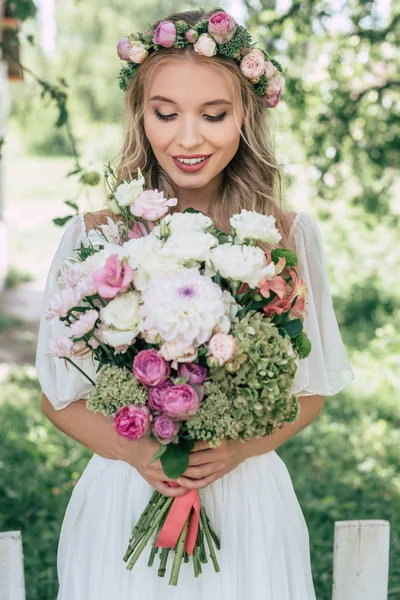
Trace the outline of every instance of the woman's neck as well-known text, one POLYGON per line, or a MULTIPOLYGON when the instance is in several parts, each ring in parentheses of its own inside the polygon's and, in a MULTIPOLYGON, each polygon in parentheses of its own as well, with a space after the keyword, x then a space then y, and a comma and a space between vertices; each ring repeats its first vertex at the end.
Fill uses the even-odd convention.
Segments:
POLYGON ((173 212, 182 212, 187 208, 192 208, 201 211, 205 214, 209 214, 213 201, 217 198, 222 180, 222 173, 221 173, 209 182, 206 186, 199 188, 177 188, 177 193, 178 203, 173 212))

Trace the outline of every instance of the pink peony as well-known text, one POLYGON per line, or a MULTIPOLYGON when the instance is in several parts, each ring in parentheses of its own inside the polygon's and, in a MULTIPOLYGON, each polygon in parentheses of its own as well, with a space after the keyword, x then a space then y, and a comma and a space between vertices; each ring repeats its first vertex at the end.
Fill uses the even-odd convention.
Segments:
POLYGON ((208 347, 211 355, 211 359, 216 360, 220 367, 234 357, 236 350, 236 338, 229 334, 221 333, 217 333, 210 339, 208 347))
POLYGON ((156 189, 154 190, 146 190, 141 193, 130 207, 130 210, 133 215, 151 221, 157 220, 163 217, 168 211, 168 207, 177 205, 178 200, 175 198, 165 199, 162 191, 160 192, 156 189))
POLYGON ((163 411, 164 405, 164 398, 165 390, 173 386, 173 382, 169 379, 167 379, 164 384, 152 387, 148 390, 148 400, 150 408, 156 411, 163 411))
POLYGON ((150 349, 146 350, 142 350, 135 356, 133 364, 133 373, 138 381, 148 386, 156 386, 164 384, 170 375, 170 369, 169 365, 159 354, 155 349, 150 349))
POLYGON ((150 427, 151 417, 150 411, 147 406, 131 405, 127 405, 120 408, 115 414, 113 423, 115 429, 119 436, 129 440, 138 440, 143 437, 148 433, 150 427))
POLYGON ((177 434, 179 430, 180 426, 179 422, 174 421, 165 415, 159 415, 154 418, 153 425, 153 433, 162 444, 169 444, 174 439, 177 434))
POLYGON ((181 364, 179 368, 179 374, 181 377, 188 378, 188 383, 191 385, 201 385, 205 380, 207 376, 208 372, 207 368, 192 362, 181 364))
POLYGON ((185 420, 196 414, 200 406, 200 399, 194 388, 188 384, 177 384, 165 390, 164 397, 164 413, 168 416, 174 419, 185 420))
POLYGON ((176 36, 176 31, 175 24, 171 21, 162 21, 156 28, 154 32, 153 39, 153 43, 168 48, 173 47, 176 36))
POLYGON ((128 61, 129 59, 128 51, 129 49, 129 42, 128 37, 124 37, 118 42, 117 47, 117 52, 120 59, 123 60, 128 61))
POLYGON ((81 337, 93 329, 98 318, 99 314, 97 310, 93 309, 81 314, 81 317, 76 321, 71 324, 70 328, 70 333, 73 338, 81 337))
POLYGON ((229 14, 224 11, 219 11, 212 15, 208 22, 208 33, 212 36, 216 43, 220 45, 229 42, 234 36, 236 32, 237 27, 233 19, 229 14))
POLYGON ((73 354, 73 342, 69 337, 65 336, 60 337, 51 339, 49 343, 49 351, 46 355, 50 357, 67 358, 71 357, 73 354))
POLYGON ((240 68, 244 76, 249 79, 252 83, 256 83, 263 74, 265 70, 265 59, 264 55, 260 49, 253 48, 249 53, 245 55, 240 64, 240 68))
MULTIPOLYGON (((128 234, 128 239, 137 239, 142 237, 146 237, 148 234, 147 230, 145 226, 142 222, 138 221, 140 222, 135 223, 131 230, 128 234)), ((147 225, 150 231, 154 230, 155 225, 151 221, 147 221, 147 225)))
POLYGON ((92 279, 98 290, 99 295, 104 298, 114 298, 118 292, 123 292, 127 290, 132 280, 133 274, 132 268, 124 261, 122 263, 118 254, 113 254, 107 258, 106 262, 104 267, 94 271, 92 274, 92 279))

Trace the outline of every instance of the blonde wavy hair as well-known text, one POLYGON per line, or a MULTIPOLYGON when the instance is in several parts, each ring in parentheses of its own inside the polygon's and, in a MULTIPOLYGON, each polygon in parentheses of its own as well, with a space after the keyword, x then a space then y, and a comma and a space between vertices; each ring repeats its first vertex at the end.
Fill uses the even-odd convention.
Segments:
MULTIPOLYGON (((280 167, 277 163, 270 125, 270 111, 263 97, 256 94, 252 83, 244 77, 233 59, 217 55, 210 58, 199 55, 194 51, 192 45, 187 45, 184 49, 164 48, 160 51, 151 53, 137 71, 126 92, 124 111, 124 121, 126 125, 126 135, 121 149, 115 161, 116 184, 136 178, 139 166, 145 178, 146 187, 161 190, 169 197, 177 197, 177 191, 174 183, 157 161, 145 132, 143 117, 152 78, 155 71, 160 64, 185 56, 189 60, 198 61, 218 69, 226 78, 233 92, 234 100, 240 98, 241 106, 245 107, 242 128, 238 122, 236 112, 235 118, 240 130, 240 142, 236 154, 224 170, 224 176, 218 195, 210 206, 210 215, 221 229, 225 230, 229 229, 229 219, 231 215, 245 209, 275 216, 277 225, 282 235, 282 239, 279 245, 294 249, 290 234, 295 213, 289 212, 283 198, 280 167)), ((209 19, 212 14, 223 9, 214 8, 207 11, 200 9, 176 13, 162 19, 175 22, 182 19, 191 27, 202 19, 209 19)), ((152 25, 156 27, 161 20, 152 25)))

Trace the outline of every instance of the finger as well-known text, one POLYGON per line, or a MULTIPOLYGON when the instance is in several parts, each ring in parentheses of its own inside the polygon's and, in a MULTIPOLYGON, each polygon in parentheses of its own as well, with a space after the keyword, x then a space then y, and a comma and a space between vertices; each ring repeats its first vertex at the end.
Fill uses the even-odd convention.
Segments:
POLYGON ((219 470, 220 466, 213 463, 209 463, 204 465, 192 467, 188 467, 182 476, 184 477, 188 477, 196 479, 200 479, 205 477, 219 470))
POLYGON ((189 466, 194 466, 206 464, 210 463, 214 463, 220 459, 220 453, 215 449, 209 449, 193 453, 191 451, 189 454, 189 466))
POLYGON ((188 489, 182 486, 176 487, 171 487, 166 483, 162 481, 159 481, 155 484, 156 490, 157 488, 159 492, 168 497, 177 497, 185 494, 188 490, 188 489))
POLYGON ((208 441, 196 441, 194 445, 194 447, 191 452, 196 452, 210 448, 209 443, 208 441))
POLYGON ((215 473, 203 478, 195 480, 192 480, 182 476, 177 481, 186 488, 191 489, 198 489, 203 488, 215 481, 220 476, 216 473, 215 473))

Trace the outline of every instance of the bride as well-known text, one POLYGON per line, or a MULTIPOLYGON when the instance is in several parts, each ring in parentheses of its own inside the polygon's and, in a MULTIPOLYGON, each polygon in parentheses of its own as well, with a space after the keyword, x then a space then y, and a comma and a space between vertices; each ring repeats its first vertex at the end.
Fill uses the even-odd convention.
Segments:
MULTIPOLYGON (((213 218, 222 229, 229 227, 229 217, 243 208, 273 215, 283 237, 281 244, 296 251, 299 261, 297 270, 309 289, 304 327, 312 342, 311 355, 300 362, 293 390, 301 405, 300 418, 293 424, 287 423, 273 435, 244 442, 226 442, 214 450, 199 441, 190 455, 190 462, 177 487, 170 487, 159 460, 149 466, 148 462, 159 444, 146 438, 134 442, 121 439, 114 430, 112 419, 85 409, 91 387, 79 372, 65 367, 64 361, 47 356, 49 340, 65 326, 60 322, 48 322, 44 317, 50 298, 57 289, 57 277, 62 261, 88 237, 89 231, 107 222, 107 217, 117 218, 110 203, 107 210, 77 215, 69 222, 52 262, 47 281, 37 349, 37 373, 43 390, 42 407, 47 418, 60 430, 94 452, 73 491, 61 529, 58 551, 59 600, 159 600, 204 600, 212 596, 221 600, 315 600, 310 561, 308 530, 288 472, 276 449, 311 423, 322 410, 325 399, 351 383, 353 374, 343 345, 331 301, 323 244, 316 220, 306 213, 288 211, 280 196, 280 173, 276 163, 269 125, 270 110, 279 102, 282 84, 279 64, 247 46, 237 59, 219 54, 220 43, 247 32, 226 13, 217 9, 182 12, 155 23, 150 36, 159 46, 148 52, 141 41, 124 38, 118 45, 119 57, 126 62, 120 76, 120 86, 126 90, 126 134, 116 170, 119 182, 136 177, 139 166, 144 174, 147 188, 156 188, 178 199, 177 212, 192 206, 213 218), (168 585, 168 578, 158 578, 157 569, 147 567, 148 554, 144 551, 131 573, 122 560, 130 532, 155 488, 166 496, 178 496, 195 487, 222 543, 218 556, 221 573, 215 573, 210 562, 202 566, 204 574, 194 579, 192 565, 183 563, 177 588, 168 585), (184 20, 190 29, 184 47, 173 46, 178 22, 184 20), (195 26, 203 19, 208 20, 208 32, 200 35, 195 26)), ((89 358, 81 358, 77 363, 94 379, 96 375, 89 358)))

